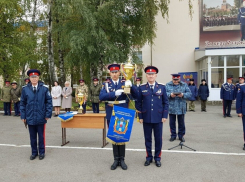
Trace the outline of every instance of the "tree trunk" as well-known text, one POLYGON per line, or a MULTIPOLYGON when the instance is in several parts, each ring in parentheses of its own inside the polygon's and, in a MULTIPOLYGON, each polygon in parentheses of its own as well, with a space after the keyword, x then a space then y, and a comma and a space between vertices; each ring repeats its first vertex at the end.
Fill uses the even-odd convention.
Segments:
POLYGON ((59 53, 59 57, 60 71, 59 69, 60 73, 60 84, 63 88, 64 86, 64 84, 66 80, 66 78, 64 66, 64 55, 62 50, 61 49, 60 47, 58 51, 59 53))
POLYGON ((35 24, 36 16, 37 4, 37 0, 34 0, 34 4, 32 17, 32 21, 31 26, 33 30, 34 33, 35 30, 35 24))
POLYGON ((53 0, 49 0, 48 7, 48 34, 47 39, 48 39, 47 43, 48 41, 48 56, 49 68, 49 72, 51 84, 53 84, 55 80, 56 82, 57 80, 57 75, 55 71, 54 57, 53 48, 52 31, 52 12, 53 0))
POLYGON ((104 56, 101 56, 101 58, 99 60, 97 68, 97 78, 99 79, 100 83, 102 83, 102 79, 103 69, 101 69, 105 66, 103 66, 103 62, 102 57, 104 56))
POLYGON ((80 79, 83 79, 83 70, 81 65, 80 68, 80 79))

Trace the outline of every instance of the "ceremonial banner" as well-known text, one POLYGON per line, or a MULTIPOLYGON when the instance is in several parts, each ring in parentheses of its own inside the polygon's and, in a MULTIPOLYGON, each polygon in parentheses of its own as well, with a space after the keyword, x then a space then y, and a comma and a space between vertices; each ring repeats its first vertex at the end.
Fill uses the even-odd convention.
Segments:
POLYGON ((112 114, 110 121, 110 123, 107 135, 107 141, 108 141, 113 144, 117 145, 121 145, 127 143, 125 142, 129 142, 133 125, 134 120, 135 116, 135 110, 130 109, 117 106, 115 106, 113 107, 115 115, 112 114))
POLYGON ((76 112, 67 112, 63 114, 59 114, 58 116, 58 120, 59 118, 62 122, 66 122, 72 119, 73 119, 73 115, 78 113, 76 112))

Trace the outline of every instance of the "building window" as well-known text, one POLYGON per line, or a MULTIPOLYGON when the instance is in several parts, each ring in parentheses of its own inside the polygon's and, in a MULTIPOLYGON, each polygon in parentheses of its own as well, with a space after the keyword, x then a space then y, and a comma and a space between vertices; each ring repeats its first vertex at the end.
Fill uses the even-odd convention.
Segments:
POLYGON ((212 60, 211 67, 223 67, 224 65, 224 56, 214 56, 212 57, 211 58, 211 62, 212 60))
POLYGON ((222 85, 224 81, 224 68, 212 68, 211 71, 211 88, 221 88, 222 85))
MULTIPOLYGON (((245 55, 243 55, 242 58, 242 66, 245 66, 245 55)), ((244 73, 244 72, 243 71, 243 73, 244 73)))
POLYGON ((237 83, 239 81, 238 76, 239 78, 239 68, 227 68, 227 78, 232 77, 233 77, 233 83, 237 83))
POLYGON ((227 60, 227 66, 239 66, 239 62, 240 56, 236 55, 234 56, 226 56, 227 60))

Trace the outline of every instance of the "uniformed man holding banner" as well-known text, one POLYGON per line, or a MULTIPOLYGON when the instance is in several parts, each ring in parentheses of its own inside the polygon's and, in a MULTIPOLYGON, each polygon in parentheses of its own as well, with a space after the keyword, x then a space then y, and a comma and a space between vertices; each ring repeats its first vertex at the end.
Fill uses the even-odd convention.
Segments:
MULTIPOLYGON (((114 114, 114 106, 120 106, 116 108, 128 108, 129 103, 128 102, 127 96, 124 92, 123 88, 126 86, 131 86, 131 93, 133 97, 137 97, 137 92, 136 88, 129 83, 130 84, 128 85, 128 82, 123 82, 120 78, 119 80, 120 72, 120 65, 118 64, 112 64, 107 67, 110 72, 111 79, 107 82, 103 83, 103 87, 100 93, 99 98, 101 101, 105 101, 106 116, 108 127, 110 126, 110 122, 114 122, 115 121, 111 121, 112 111, 114 114)), ((127 170, 127 166, 124 160, 125 158, 125 144, 121 143, 120 144, 115 142, 112 145, 113 148, 114 162, 111 167, 111 170, 115 170, 119 165, 123 170, 127 170)), ((120 129, 120 125, 122 125, 123 126, 125 122, 119 118, 120 120, 118 123, 120 129)), ((110 127, 108 131, 109 133, 110 129, 110 127)), ((123 131, 125 128, 124 126, 123 131)))

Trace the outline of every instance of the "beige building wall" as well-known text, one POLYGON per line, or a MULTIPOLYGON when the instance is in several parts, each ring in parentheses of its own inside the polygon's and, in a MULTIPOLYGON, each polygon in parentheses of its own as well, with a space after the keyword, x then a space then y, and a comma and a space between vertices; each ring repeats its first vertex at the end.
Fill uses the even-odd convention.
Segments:
MULTIPOLYGON (((193 19, 191 19, 189 15, 189 11, 188 0, 179 1, 177 0, 175 1, 171 1, 170 5, 169 14, 169 23, 161 17, 161 13, 156 17, 157 23, 157 36, 152 47, 152 65, 158 67, 159 71, 158 75, 157 82, 165 84, 171 80, 171 74, 181 72, 197 72, 196 67, 194 59, 194 51, 196 47, 199 47, 199 6, 198 1, 192 1, 194 14, 193 15, 193 19)), ((145 45, 142 49, 142 56, 143 62, 145 66, 150 65, 151 61, 151 49, 149 45, 145 45)), ((144 74, 143 76, 143 83, 147 81, 144 74)))

